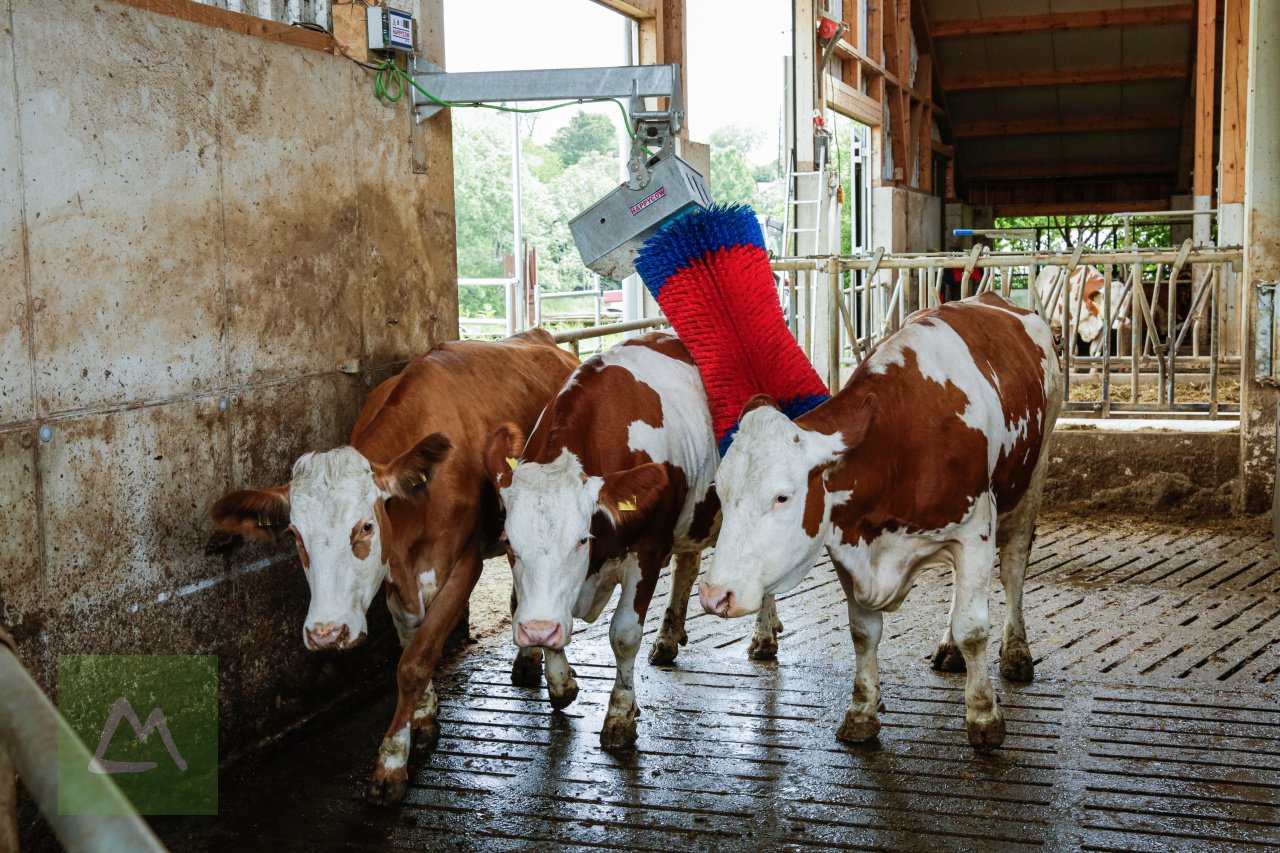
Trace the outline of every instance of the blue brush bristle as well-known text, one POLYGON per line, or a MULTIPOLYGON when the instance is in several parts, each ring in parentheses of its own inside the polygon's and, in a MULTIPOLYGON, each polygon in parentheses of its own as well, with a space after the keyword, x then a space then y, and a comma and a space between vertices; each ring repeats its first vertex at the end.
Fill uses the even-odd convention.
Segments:
POLYGON ((822 395, 804 395, 780 401, 780 408, 791 420, 796 419, 830 399, 830 395, 820 394, 822 395))
POLYGON ((710 252, 727 247, 750 245, 765 249, 763 235, 754 211, 746 205, 713 206, 704 210, 698 210, 673 220, 647 239, 637 255, 636 269, 655 298, 668 277, 678 270, 710 252))

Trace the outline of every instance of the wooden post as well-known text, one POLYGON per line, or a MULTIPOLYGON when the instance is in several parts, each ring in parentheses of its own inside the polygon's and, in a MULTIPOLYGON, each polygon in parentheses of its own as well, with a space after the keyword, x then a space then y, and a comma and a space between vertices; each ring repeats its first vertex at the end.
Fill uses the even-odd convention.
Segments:
POLYGON ((1216 50, 1216 0, 1198 0, 1195 102, 1195 133, 1193 179, 1193 193, 1197 197, 1211 198, 1213 190, 1214 154, 1214 110, 1216 50))
POLYGON ((1244 181, 1247 95, 1249 8, 1248 0, 1225 0, 1224 21, 1220 162, 1221 166, 1219 200, 1221 204, 1240 203, 1244 201, 1244 181))

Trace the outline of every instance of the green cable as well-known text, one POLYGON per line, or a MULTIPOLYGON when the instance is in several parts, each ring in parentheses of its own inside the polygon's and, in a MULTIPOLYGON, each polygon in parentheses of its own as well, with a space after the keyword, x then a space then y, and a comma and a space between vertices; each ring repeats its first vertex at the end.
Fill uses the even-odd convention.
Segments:
MULTIPOLYGON (((601 98, 583 99, 534 108, 518 108, 486 103, 455 103, 442 100, 423 89, 412 77, 395 65, 392 60, 386 60, 377 70, 375 81, 375 96, 394 104, 404 96, 406 82, 431 101, 439 106, 453 108, 481 108, 504 112, 525 114, 538 113, 589 103, 613 103, 618 107, 622 115, 623 125, 631 139, 635 139, 625 107, 618 98, 601 98), (392 89, 388 81, 394 76, 397 85, 392 89)), ((652 152, 642 146, 642 149, 652 156, 652 152)))

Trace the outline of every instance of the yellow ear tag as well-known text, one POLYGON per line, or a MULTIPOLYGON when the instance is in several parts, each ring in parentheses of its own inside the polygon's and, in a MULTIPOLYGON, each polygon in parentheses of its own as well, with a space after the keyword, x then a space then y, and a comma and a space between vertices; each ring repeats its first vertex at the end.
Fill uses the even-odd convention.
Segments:
POLYGON ((633 499, 629 501, 620 501, 617 506, 619 511, 625 512, 636 511, 637 507, 633 497, 633 499))
POLYGON ((507 457, 506 462, 512 471, 516 469, 518 462, 517 458, 511 457, 507 457))
POLYGON ((423 483, 427 482, 427 479, 424 473, 420 473, 420 481, 423 483))

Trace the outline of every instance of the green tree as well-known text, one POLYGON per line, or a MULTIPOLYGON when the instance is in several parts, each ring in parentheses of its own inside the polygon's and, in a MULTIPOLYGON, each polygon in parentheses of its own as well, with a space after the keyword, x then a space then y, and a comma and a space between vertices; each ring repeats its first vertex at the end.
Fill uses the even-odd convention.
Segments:
POLYGON ((746 204, 754 207, 757 203, 757 187, 750 167, 741 151, 736 148, 713 148, 711 159, 711 192, 715 201, 722 204, 746 204))
MULTIPOLYGON (((459 110, 453 116, 458 277, 463 278, 496 278, 502 275, 502 256, 511 252, 513 213, 510 161, 511 155, 510 119, 504 116, 459 110)), ((501 287, 468 285, 459 287, 460 314, 464 317, 504 316, 505 302, 501 287)))
POLYGON ((738 151, 746 159, 759 142, 761 135, 758 130, 749 126, 737 124, 733 124, 720 127, 711 133, 708 141, 714 150, 732 149, 738 151))
POLYGON ((557 153, 566 167, 573 166, 589 154, 615 154, 617 150, 617 138, 614 123, 606 116, 599 113, 590 113, 579 110, 568 123, 555 131, 551 139, 550 148, 557 153))

